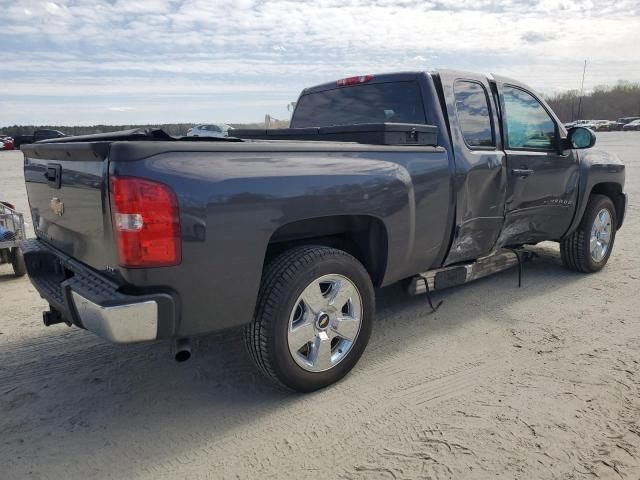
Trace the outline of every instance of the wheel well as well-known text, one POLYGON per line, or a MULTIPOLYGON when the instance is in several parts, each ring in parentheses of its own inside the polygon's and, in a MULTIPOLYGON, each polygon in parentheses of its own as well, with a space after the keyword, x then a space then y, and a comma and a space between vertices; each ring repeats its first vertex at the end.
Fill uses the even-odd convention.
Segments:
POLYGON ((265 266, 272 258, 293 247, 303 245, 324 245, 342 250, 352 255, 361 262, 369 274, 375 287, 380 285, 386 268, 388 247, 387 232, 382 221, 374 217, 363 215, 342 215, 308 219, 295 222, 282 226, 275 231, 270 239, 265 256, 265 266))
POLYGON ((613 202, 615 203, 619 194, 620 194, 622 189, 620 185, 616 183, 600 183, 595 185, 594 185, 591 191, 591 194, 602 194, 610 197, 613 202))
POLYGON ((623 212, 624 206, 623 199, 621 196, 622 190, 621 186, 617 183, 610 183, 601 183, 594 185, 591 191, 591 194, 600 194, 608 196, 612 201, 616 209, 616 213, 619 217, 623 212))

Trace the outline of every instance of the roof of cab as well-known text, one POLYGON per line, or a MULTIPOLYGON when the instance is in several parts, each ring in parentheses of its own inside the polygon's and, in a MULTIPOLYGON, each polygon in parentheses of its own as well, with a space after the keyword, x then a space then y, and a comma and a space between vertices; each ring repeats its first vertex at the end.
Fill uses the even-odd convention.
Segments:
MULTIPOLYGON (((371 80, 367 80, 366 84, 373 83, 379 83, 416 80, 419 76, 426 75, 437 75, 458 76, 462 77, 471 76, 475 77, 484 76, 491 81, 499 80, 499 81, 511 84, 524 86, 523 82, 504 76, 495 74, 479 72, 474 72, 452 69, 438 69, 436 70, 417 71, 395 72, 390 72, 377 74, 373 74, 371 80)), ((332 81, 305 88, 302 90, 301 95, 339 88, 345 88, 337 85, 337 81, 341 79, 337 79, 332 81)))
MULTIPOLYGON (((416 71, 412 72, 398 72, 377 74, 373 74, 371 80, 367 81, 368 84, 375 83, 383 83, 393 81, 410 81, 415 80, 418 76, 427 74, 430 72, 420 71, 416 71)), ((337 82, 340 79, 335 79, 335 80, 303 89, 301 95, 323 91, 343 87, 338 87, 337 82)))

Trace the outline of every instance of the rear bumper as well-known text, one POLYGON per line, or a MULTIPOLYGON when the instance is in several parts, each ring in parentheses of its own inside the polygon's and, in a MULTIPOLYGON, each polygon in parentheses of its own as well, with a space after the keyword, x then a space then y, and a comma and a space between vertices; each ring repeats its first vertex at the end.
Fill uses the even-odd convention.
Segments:
POLYGON ((123 304, 106 307, 91 301, 75 291, 71 289, 71 295, 75 309, 84 327, 103 338, 116 343, 128 343, 157 339, 158 311, 158 303, 152 300, 140 302, 123 304))
POLYGON ((130 343, 172 337, 175 331, 175 301, 172 294, 164 292, 137 294, 123 293, 121 285, 37 239, 31 239, 21 243, 28 273, 33 284, 43 298, 48 301, 52 308, 59 312, 65 322, 86 329, 107 340, 116 343, 130 343))

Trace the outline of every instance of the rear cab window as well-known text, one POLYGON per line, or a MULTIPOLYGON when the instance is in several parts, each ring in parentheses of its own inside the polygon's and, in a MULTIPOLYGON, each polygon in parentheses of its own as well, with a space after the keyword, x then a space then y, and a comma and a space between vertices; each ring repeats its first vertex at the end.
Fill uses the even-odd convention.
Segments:
POLYGON ((495 148, 495 136, 491 118, 488 93, 483 85, 477 81, 467 80, 457 80, 454 85, 454 93, 458 123, 465 142, 469 148, 495 148))
POLYGON ((426 124, 426 117, 419 85, 416 81, 399 81, 384 83, 372 83, 338 88, 304 94, 299 99, 290 125, 296 128, 329 126, 351 124, 376 123, 403 123, 426 124))

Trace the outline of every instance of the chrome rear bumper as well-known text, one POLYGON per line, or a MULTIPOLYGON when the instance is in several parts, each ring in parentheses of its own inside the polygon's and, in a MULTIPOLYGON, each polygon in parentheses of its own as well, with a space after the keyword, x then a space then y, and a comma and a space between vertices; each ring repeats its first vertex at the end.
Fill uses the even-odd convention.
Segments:
POLYGON ((86 329, 107 340, 116 343, 127 343, 153 340, 157 339, 158 321, 158 306, 156 301, 149 301, 105 307, 97 304, 72 290, 71 296, 78 315, 82 324, 86 329))
POLYGON ((51 314, 43 317, 45 325, 63 322, 86 329, 109 341, 117 343, 132 343, 174 337, 176 330, 176 301, 173 294, 165 290, 139 293, 129 290, 125 292, 121 285, 113 279, 90 268, 38 239, 31 239, 21 243, 30 280, 43 298, 50 304, 51 314))

